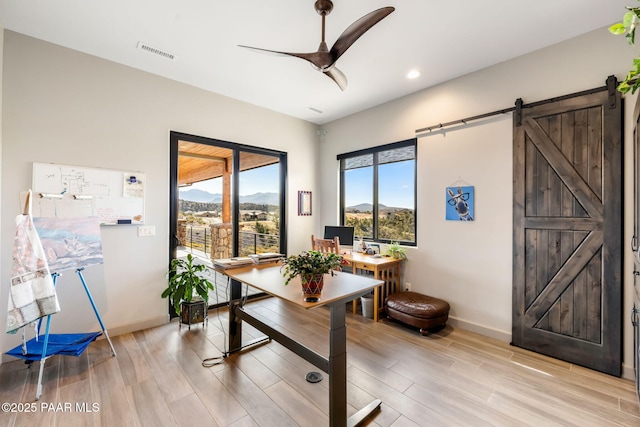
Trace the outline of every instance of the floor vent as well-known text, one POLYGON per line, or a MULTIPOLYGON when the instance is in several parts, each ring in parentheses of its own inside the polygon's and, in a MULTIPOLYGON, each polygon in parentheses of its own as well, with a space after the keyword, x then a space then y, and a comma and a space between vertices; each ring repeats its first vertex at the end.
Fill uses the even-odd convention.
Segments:
POLYGON ((138 49, 152 53, 163 57, 172 60, 176 59, 175 55, 172 54, 161 50, 148 45, 148 44, 141 42, 139 42, 137 46, 138 49))

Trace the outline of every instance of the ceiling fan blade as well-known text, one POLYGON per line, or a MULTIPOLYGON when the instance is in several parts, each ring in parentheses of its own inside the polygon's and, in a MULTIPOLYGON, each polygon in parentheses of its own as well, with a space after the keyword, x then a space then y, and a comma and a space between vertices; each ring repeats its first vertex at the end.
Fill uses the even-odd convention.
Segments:
POLYGON ((277 51, 260 48, 243 45, 237 45, 240 47, 248 49, 259 53, 276 55, 277 56, 289 56, 290 54, 286 52, 277 51))
POLYGON ((333 63, 343 54, 344 54, 351 45, 368 30, 394 11, 395 7, 384 7, 368 14, 359 19, 349 26, 340 36, 331 48, 330 52, 333 63))
POLYGON ((336 67, 335 66, 324 72, 327 76, 331 78, 340 88, 343 92, 346 89, 347 85, 347 79, 345 75, 336 67))
POLYGON ((320 51, 307 53, 303 53, 287 52, 277 51, 254 47, 242 45, 237 45, 240 47, 255 51, 255 52, 275 55, 280 56, 290 56, 300 58, 309 62, 317 68, 324 68, 323 64, 325 64, 330 61, 329 58, 329 53, 320 51))

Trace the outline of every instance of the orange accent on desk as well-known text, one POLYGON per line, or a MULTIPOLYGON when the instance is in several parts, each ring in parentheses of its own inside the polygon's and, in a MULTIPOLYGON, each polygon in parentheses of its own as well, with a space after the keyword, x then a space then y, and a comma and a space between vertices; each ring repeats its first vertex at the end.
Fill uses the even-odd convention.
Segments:
MULTIPOLYGON (((353 269, 353 273, 357 275, 359 271, 369 271, 373 273, 373 277, 384 282, 382 285, 374 288, 374 321, 378 321, 380 312, 384 311, 384 301, 388 295, 401 290, 401 284, 400 280, 402 259, 396 259, 384 256, 380 257, 376 257, 360 253, 344 253, 343 257, 353 269)), ((357 300, 353 300, 352 305, 353 314, 357 312, 357 300)))

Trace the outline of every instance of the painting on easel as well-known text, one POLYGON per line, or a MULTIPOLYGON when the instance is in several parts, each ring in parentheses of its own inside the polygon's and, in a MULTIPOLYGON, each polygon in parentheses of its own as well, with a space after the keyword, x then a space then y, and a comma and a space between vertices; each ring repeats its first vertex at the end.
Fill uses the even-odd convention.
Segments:
POLYGON ((73 218, 41 217, 34 217, 33 221, 41 240, 47 259, 50 271, 55 272, 89 266, 103 263, 100 224, 98 217, 77 217, 73 218))

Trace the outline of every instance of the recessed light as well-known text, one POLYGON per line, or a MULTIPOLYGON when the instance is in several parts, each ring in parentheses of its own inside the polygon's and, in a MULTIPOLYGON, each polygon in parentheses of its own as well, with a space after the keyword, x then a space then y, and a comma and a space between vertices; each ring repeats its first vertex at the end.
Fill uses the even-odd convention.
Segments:
POLYGON ((420 72, 419 71, 414 69, 414 70, 409 71, 407 74, 407 78, 410 79, 414 79, 420 76, 420 72))

